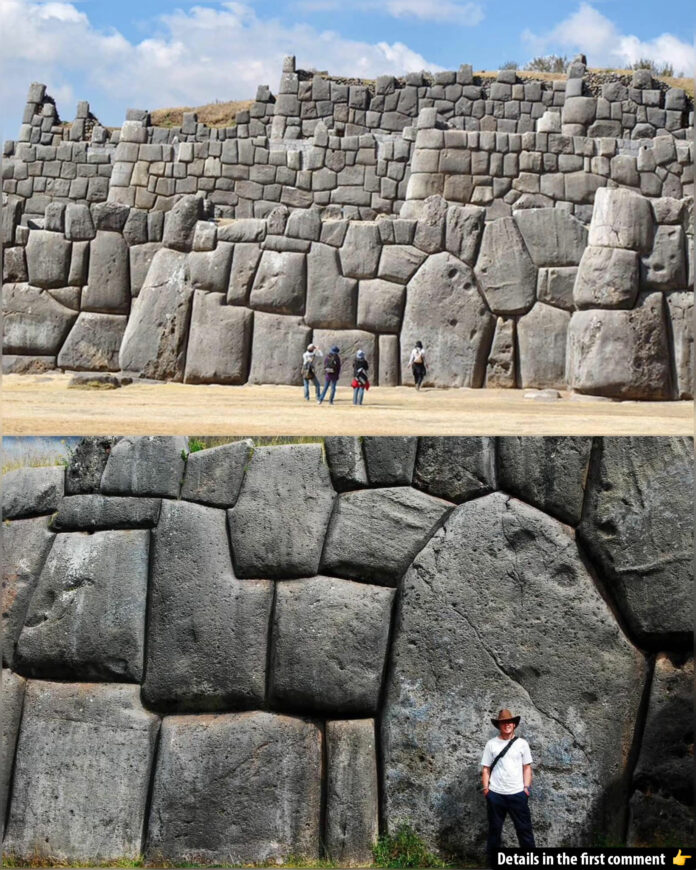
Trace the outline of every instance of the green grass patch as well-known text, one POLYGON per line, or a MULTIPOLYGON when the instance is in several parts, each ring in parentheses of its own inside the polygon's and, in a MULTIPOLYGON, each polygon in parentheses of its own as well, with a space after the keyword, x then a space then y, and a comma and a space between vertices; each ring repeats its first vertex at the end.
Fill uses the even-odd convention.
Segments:
POLYGON ((450 866, 438 856, 428 850, 427 846, 414 830, 409 825, 404 823, 398 826, 394 833, 385 835, 379 838, 373 849, 374 860, 377 867, 390 868, 444 868, 450 866))

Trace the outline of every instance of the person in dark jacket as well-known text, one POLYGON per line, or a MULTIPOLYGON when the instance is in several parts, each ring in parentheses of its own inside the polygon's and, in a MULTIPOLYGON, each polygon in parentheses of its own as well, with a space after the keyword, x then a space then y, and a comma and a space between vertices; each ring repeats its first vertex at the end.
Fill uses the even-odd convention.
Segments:
POLYGON ((333 404, 335 396, 336 388, 341 369, 341 363, 339 347, 334 345, 324 359, 324 368, 325 382, 323 390, 318 400, 320 405, 330 390, 329 403, 333 404))
POLYGON ((368 376, 369 365, 363 350, 358 350, 355 358, 353 362, 353 379, 352 383, 353 391, 353 405, 363 404, 364 393, 370 387, 368 376))

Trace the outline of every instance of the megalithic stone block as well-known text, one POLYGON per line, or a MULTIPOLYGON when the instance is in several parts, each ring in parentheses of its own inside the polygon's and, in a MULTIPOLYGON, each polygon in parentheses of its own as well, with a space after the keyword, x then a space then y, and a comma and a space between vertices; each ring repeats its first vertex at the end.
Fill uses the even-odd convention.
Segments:
POLYGON ((363 440, 363 448, 369 481, 373 485, 389 486, 404 485, 410 485, 412 481, 418 443, 418 439, 414 437, 395 436, 389 437, 372 437, 366 436, 363 440))
POLYGON ((496 488, 495 453, 494 439, 486 437, 421 437, 419 441, 413 481, 414 485, 431 495, 457 503, 489 493, 496 488))
POLYGON ((188 438, 184 436, 127 436, 118 441, 111 449, 102 477, 101 490, 104 494, 121 495, 154 496, 178 498, 185 467, 185 456, 188 450, 188 438))
POLYGON ((1 677, 0 692, 0 746, 0 800, 0 832, 4 833, 7 806, 9 797, 9 789, 14 761, 15 750, 23 704, 26 680, 7 669, 3 668, 1 677))
POLYGON ((2 477, 2 490, 3 519, 13 519, 51 513, 57 509, 64 492, 65 470, 63 466, 50 466, 46 467, 23 467, 5 473, 2 477))
POLYGON ((248 375, 252 331, 253 313, 247 309, 226 304, 223 293, 212 293, 196 290, 194 294, 184 379, 185 383, 203 383, 236 384, 245 383, 248 375))

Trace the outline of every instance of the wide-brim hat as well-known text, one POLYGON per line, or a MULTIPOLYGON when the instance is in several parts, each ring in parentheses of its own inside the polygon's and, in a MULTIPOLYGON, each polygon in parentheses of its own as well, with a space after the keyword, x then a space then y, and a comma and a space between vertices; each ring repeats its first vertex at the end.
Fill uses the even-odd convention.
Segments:
POLYGON ((499 727, 502 723, 509 722, 513 722, 516 727, 521 719, 520 715, 514 717, 510 710, 506 709, 501 709, 498 714, 497 718, 492 718, 491 721, 495 727, 499 727))

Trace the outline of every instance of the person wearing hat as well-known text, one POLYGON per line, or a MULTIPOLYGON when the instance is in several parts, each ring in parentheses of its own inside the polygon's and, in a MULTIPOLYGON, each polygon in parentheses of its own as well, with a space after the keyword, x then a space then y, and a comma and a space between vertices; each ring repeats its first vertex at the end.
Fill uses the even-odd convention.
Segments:
POLYGON ((527 741, 515 735, 515 730, 520 721, 520 716, 515 716, 507 709, 502 709, 492 723, 499 731, 499 735, 489 740, 484 749, 482 760, 482 785, 487 804, 488 822, 487 854, 490 867, 496 867, 496 853, 501 844, 501 838, 504 821, 509 812, 513 822, 520 847, 534 849, 535 844, 528 800, 531 793, 532 773, 532 757, 527 741))
POLYGON ((341 362, 339 354, 340 351, 338 346, 334 345, 324 359, 324 366, 325 382, 323 390, 317 401, 321 404, 326 396, 330 389, 329 403, 333 405, 337 384, 341 369, 341 362))
POLYGON ((422 342, 417 340, 409 358, 409 364, 413 373, 416 389, 420 389, 426 373, 425 358, 425 354, 422 342))
POLYGON ((364 392, 370 387, 368 376, 369 365, 363 350, 358 350, 355 358, 353 362, 353 373, 354 375, 352 383, 353 391, 353 405, 363 404, 364 392))
POLYGON ((314 384, 317 402, 320 398, 321 389, 319 381, 316 375, 315 366, 318 361, 323 357, 322 351, 311 342, 303 354, 302 361, 302 375, 304 387, 304 396, 305 400, 309 401, 310 395, 310 383, 314 384))

